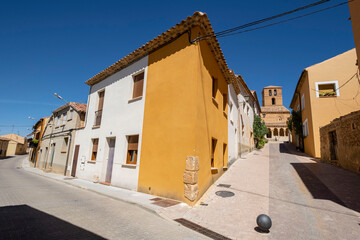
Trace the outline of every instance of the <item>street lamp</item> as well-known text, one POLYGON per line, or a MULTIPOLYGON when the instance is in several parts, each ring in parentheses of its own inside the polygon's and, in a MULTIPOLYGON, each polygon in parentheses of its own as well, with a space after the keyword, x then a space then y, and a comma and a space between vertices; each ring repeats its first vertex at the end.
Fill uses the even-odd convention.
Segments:
POLYGON ((66 103, 68 103, 66 100, 56 93, 54 93, 54 96, 62 100, 66 103))

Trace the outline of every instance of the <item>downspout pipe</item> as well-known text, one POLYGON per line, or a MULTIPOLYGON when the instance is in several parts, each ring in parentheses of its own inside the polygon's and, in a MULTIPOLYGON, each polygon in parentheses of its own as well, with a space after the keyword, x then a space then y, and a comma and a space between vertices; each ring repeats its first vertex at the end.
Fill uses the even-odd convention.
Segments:
MULTIPOLYGON (((299 91, 297 91, 299 101, 299 105, 300 107, 299 111, 301 122, 301 123, 303 122, 302 115, 302 108, 301 95, 299 91)), ((304 139, 305 138, 301 137, 301 151, 303 152, 305 151, 304 146, 304 139)))
POLYGON ((67 154, 65 166, 64 171, 64 176, 66 176, 67 170, 69 159, 70 153, 70 149, 72 138, 72 130, 73 132, 72 128, 69 133, 69 141, 68 145, 67 154))

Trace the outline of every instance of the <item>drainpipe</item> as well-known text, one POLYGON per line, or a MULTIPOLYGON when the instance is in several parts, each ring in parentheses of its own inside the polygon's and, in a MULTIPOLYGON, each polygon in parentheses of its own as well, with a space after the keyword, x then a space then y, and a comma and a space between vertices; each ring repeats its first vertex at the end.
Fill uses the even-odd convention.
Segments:
MULTIPOLYGON (((55 124, 55 116, 53 113, 53 119, 51 127, 52 128, 50 136, 48 148, 47 155, 45 160, 44 169, 48 168, 47 167, 48 158, 51 148, 50 149, 51 145, 51 141, 53 134, 54 128, 56 127, 55 124)), ((50 122, 50 119, 49 120, 50 122)))
POLYGON ((72 130, 73 132, 72 128, 69 133, 69 140, 67 152, 66 162, 64 172, 64 176, 66 176, 66 175, 68 164, 70 153, 70 149, 72 137, 72 130))
MULTIPOLYGON (((299 104, 300 108, 299 110, 301 122, 301 124, 303 120, 302 117, 302 108, 301 97, 300 92, 296 92, 298 93, 299 104)), ((303 152, 305 151, 304 146, 304 139, 302 136, 301 141, 301 149, 302 147, 301 151, 303 152)))

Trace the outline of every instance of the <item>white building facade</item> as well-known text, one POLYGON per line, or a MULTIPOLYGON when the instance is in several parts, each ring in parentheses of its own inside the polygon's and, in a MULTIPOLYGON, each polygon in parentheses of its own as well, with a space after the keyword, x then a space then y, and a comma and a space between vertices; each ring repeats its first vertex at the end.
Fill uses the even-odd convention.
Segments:
POLYGON ((141 141, 143 122, 148 60, 148 56, 146 56, 99 82, 91 86, 90 89, 85 127, 76 133, 75 148, 78 147, 78 152, 74 151, 72 168, 76 168, 76 177, 87 180, 120 187, 137 191, 141 150, 141 141))

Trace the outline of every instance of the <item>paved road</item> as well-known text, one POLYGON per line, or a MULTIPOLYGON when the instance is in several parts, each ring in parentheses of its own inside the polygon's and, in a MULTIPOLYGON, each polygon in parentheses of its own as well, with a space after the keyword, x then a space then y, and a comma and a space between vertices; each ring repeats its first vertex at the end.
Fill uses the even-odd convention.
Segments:
POLYGON ((360 221, 359 217, 360 207, 360 176, 345 170, 326 164, 317 162, 294 151, 293 146, 288 144, 270 143, 269 171, 270 175, 269 204, 269 213, 273 221, 273 227, 269 236, 270 239, 302 239, 307 240, 330 239, 360 239, 360 221))
POLYGON ((84 190, 27 172, 19 168, 22 157, 17 156, 12 158, 0 159, 0 239, 126 239, 205 239, 205 237, 174 222, 166 220, 151 212, 132 204, 126 203, 84 190))

